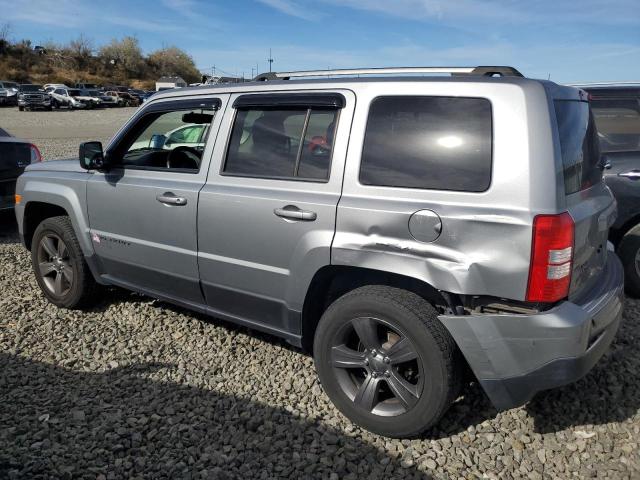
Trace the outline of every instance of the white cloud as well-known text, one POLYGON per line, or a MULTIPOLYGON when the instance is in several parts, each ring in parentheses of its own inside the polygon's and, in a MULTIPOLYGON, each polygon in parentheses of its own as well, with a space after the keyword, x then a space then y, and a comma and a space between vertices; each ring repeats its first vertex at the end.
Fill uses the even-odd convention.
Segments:
POLYGON ((529 23, 533 22, 545 24, 580 23, 613 24, 636 24, 640 22, 640 11, 637 0, 609 0, 605 2, 598 0, 582 0, 578 2, 559 2, 552 0, 517 2, 509 0, 257 0, 286 14, 308 20, 315 19, 319 15, 328 15, 335 12, 335 7, 346 7, 354 10, 365 11, 412 20, 432 20, 454 25, 458 22, 483 22, 490 21, 512 23, 529 23))
POLYGON ((311 3, 311 7, 306 1, 301 4, 290 0, 257 0, 260 2, 285 14, 306 20, 317 20, 321 14, 317 11, 314 12, 316 9, 313 3, 311 3))

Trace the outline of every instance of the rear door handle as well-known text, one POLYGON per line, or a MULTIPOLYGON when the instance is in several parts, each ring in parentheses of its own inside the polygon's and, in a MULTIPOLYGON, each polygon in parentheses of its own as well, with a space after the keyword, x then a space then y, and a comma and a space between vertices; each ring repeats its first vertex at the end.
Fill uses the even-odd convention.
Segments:
POLYGON ((316 212, 301 210, 297 206, 291 205, 287 205, 286 207, 274 209, 274 214, 279 217, 292 220, 311 221, 316 220, 317 216, 316 212))
POLYGON ((623 177, 625 177, 634 180, 639 180, 640 178, 640 170, 635 170, 635 169, 630 171, 622 173, 619 173, 618 176, 623 177))
POLYGON ((174 195, 172 192, 164 192, 166 193, 157 195, 156 200, 161 203, 169 205, 178 206, 183 206, 187 204, 187 200, 186 198, 174 195))

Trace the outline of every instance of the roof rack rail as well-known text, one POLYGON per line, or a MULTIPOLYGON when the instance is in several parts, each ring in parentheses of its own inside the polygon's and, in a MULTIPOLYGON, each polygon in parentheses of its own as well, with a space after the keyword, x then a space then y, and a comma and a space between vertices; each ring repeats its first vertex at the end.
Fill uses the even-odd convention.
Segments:
POLYGON ((407 74, 449 74, 453 76, 466 75, 495 76, 493 75, 523 77, 523 75, 515 68, 507 66, 479 66, 475 67, 401 67, 379 68, 343 69, 281 72, 268 72, 257 75, 253 80, 257 81, 280 80, 288 80, 293 78, 335 76, 380 75, 407 74))

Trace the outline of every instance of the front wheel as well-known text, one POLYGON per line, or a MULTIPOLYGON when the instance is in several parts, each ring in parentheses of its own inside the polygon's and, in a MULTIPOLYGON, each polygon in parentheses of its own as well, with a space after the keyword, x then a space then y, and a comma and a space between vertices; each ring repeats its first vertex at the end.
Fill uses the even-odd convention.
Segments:
POLYGON ((640 299, 640 224, 637 225, 624 235, 619 245, 618 252, 625 270, 625 288, 628 293, 640 299))
POLYGON ((460 385, 460 363, 458 350, 451 336, 437 318, 437 312, 428 302, 412 292, 385 286, 365 286, 352 291, 335 301, 322 316, 316 331, 314 342, 314 359, 320 380, 326 393, 341 412, 355 423, 375 433, 392 437, 413 437, 430 428, 438 421, 454 400, 460 385))
POLYGON ((37 282, 43 292, 49 301, 57 306, 74 309, 89 305, 93 300, 97 285, 87 265, 69 218, 65 216, 47 218, 37 227, 32 240, 31 253, 32 263, 37 282))
POLYGON ((20 106, 18 107, 19 111, 22 111, 20 112, 24 111, 25 108, 23 106, 20 106))

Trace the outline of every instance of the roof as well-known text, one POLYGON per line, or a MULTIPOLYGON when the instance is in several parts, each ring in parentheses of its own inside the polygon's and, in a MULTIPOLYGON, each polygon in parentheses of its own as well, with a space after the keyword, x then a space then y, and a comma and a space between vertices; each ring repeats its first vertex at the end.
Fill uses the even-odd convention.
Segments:
POLYGON ((169 90, 156 93, 153 97, 154 100, 158 99, 173 98, 191 95, 200 95, 225 93, 264 92, 289 90, 320 89, 324 88, 359 89, 367 84, 376 83, 396 83, 400 84, 415 83, 430 83, 451 82, 489 84, 531 85, 547 84, 557 86, 552 82, 545 80, 536 80, 520 77, 453 76, 407 76, 403 77, 395 76, 393 77, 330 78, 295 80, 275 80, 195 86, 169 90))
POLYGON ((164 76, 160 78, 155 82, 178 83, 186 83, 186 81, 182 78, 178 76, 164 76))

